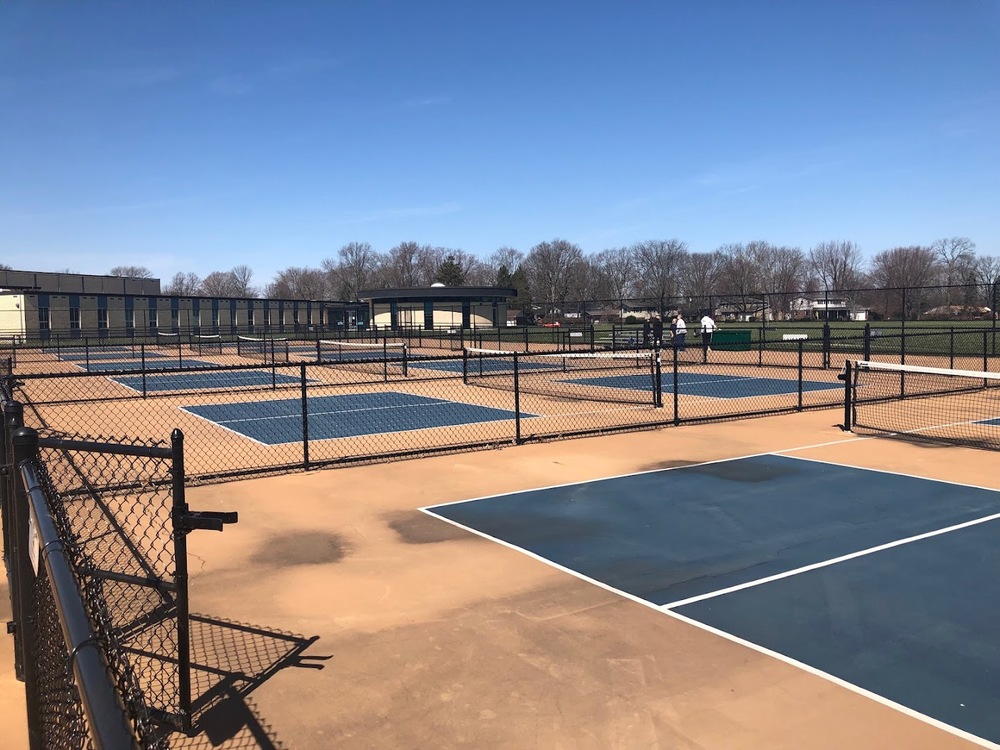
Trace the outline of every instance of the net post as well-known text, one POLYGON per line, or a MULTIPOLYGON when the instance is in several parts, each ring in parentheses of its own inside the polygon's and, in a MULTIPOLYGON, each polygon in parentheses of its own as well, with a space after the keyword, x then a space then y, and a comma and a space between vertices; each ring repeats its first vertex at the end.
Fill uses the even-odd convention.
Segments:
POLYGON ((955 333, 954 326, 949 327, 949 368, 954 369, 955 341, 955 333))
POLYGON ((519 446, 522 442, 521 434, 520 395, 519 372, 519 354, 515 352, 513 356, 514 401, 515 423, 515 444, 519 446))
MULTIPOLYGON (((982 332, 982 351, 983 373, 988 372, 988 332, 984 329, 982 332)), ((987 384, 985 378, 984 380, 984 388, 987 384)))
POLYGON ((850 360, 845 360, 845 367, 843 375, 845 384, 844 395, 844 431, 852 432, 852 397, 853 393, 852 386, 852 364, 850 360))
POLYGON ((763 362, 764 337, 766 333, 766 329, 762 328, 757 328, 758 338, 758 367, 763 367, 763 362))
POLYGON ((654 389, 653 404, 655 408, 663 408, 662 389, 662 376, 661 353, 658 348, 653 350, 651 356, 654 378, 654 389))
POLYGON ((402 349, 402 375, 404 378, 408 377, 408 358, 409 346, 405 343, 402 349))
POLYGON ((463 347, 462 352, 462 376, 464 385, 468 385, 468 370, 469 356, 467 348, 463 347))
MULTIPOLYGON (((141 380, 142 386, 141 390, 143 399, 147 399, 147 374, 146 369, 145 346, 144 342, 140 346, 141 380)), ((89 372, 89 365, 88 370, 89 372)))
POLYGON ((871 327, 870 322, 866 322, 864 328, 863 351, 863 361, 871 361, 871 327))
POLYGON ((317 336, 316 343, 316 359, 317 363, 322 361, 321 352, 321 340, 319 336, 317 336))
MULTIPOLYGON (((831 330, 828 317, 823 326, 822 347, 823 368, 827 370, 830 366, 831 358, 831 330)), ((829 309, 827 306, 827 317, 829 314, 829 309)))
POLYGON ((388 364, 387 335, 382 338, 382 356, 383 382, 388 382, 389 379, 388 364))
POLYGON ((310 467, 309 448, 308 405, 307 386, 306 367, 306 363, 302 362, 300 366, 301 400, 302 431, 303 453, 303 468, 308 471, 310 467))

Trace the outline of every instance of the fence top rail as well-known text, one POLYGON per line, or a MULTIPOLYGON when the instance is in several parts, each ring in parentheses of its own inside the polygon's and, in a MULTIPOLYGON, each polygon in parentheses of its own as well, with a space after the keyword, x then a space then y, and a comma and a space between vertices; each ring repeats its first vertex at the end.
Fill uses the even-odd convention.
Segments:
POLYGON ((147 458, 167 459, 173 456, 172 448, 162 446, 147 446, 51 437, 39 437, 39 447, 51 449, 119 455, 147 458))

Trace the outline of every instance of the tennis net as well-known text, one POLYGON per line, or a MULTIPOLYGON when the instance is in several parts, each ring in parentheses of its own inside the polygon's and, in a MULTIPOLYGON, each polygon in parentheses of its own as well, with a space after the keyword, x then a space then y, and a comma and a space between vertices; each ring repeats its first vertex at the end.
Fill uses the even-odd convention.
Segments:
POLYGON ((500 350, 465 348, 463 352, 463 380, 465 384, 575 400, 643 404, 653 406, 662 406, 660 362, 656 353, 649 350, 621 352, 518 353, 500 350))
POLYGON ((944 442, 1000 450, 1000 373, 960 370, 864 361, 853 363, 850 392, 852 430, 859 434, 883 435, 918 441, 944 442))
POLYGON ((223 346, 221 335, 193 335, 189 343, 189 349, 198 354, 222 354, 223 346))
POLYGON ((243 336, 237 336, 237 352, 239 356, 267 363, 276 363, 289 362, 289 347, 288 340, 283 338, 278 339, 272 338, 258 338, 243 336))
POLYGON ((318 358, 322 364, 380 376, 387 380, 392 376, 406 377, 408 373, 408 348, 405 343, 383 341, 378 343, 334 340, 318 340, 318 358))
POLYGON ((155 342, 157 347, 161 349, 179 349, 181 340, 179 333, 170 333, 157 331, 155 334, 155 342))

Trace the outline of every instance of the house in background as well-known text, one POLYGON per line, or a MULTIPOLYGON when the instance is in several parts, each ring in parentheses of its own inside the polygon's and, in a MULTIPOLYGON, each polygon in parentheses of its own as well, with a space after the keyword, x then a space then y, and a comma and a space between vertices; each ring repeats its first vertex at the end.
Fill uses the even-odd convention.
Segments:
POLYGON ((802 294, 795 297, 790 301, 790 312, 793 320, 822 320, 865 321, 869 319, 869 309, 858 306, 848 297, 841 295, 830 295, 824 292, 802 294))

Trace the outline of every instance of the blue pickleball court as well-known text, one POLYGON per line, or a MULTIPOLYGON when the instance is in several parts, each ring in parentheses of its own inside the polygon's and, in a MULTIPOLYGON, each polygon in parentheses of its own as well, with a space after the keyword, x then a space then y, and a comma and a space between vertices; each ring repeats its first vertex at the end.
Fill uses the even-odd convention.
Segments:
MULTIPOLYGON (((737 376, 708 373, 682 372, 676 374, 679 395, 727 399, 794 394, 798 392, 798 379, 790 379, 754 376, 737 376)), ((648 374, 612 375, 573 378, 563 381, 589 387, 649 391, 651 379, 648 374)), ((842 391, 844 385, 830 382, 802 380, 802 392, 832 390, 842 391)), ((663 372, 661 388, 664 393, 673 393, 674 377, 672 372, 663 372)))
MULTIPOLYGON (((308 399, 309 439, 316 440, 343 438, 508 420, 515 419, 513 411, 391 391, 386 392, 314 397, 308 399)), ((187 406, 183 410, 268 446, 302 441, 302 403, 300 398, 275 400, 187 406)), ((536 416, 522 412, 521 417, 536 416)))
POLYGON ((1000 558, 1000 491, 776 455, 764 455, 490 497, 425 509, 429 513, 533 555, 676 616, 726 634, 792 662, 806 665, 892 703, 991 743, 1000 743, 1000 644, 996 637, 1000 598, 993 595, 1000 558))
MULTIPOLYGON (((219 370, 202 372, 196 371, 177 373, 147 373, 145 380, 145 392, 165 392, 207 391, 231 388, 269 387, 273 385, 289 385, 302 382, 300 377, 257 370, 219 370)), ((142 375, 114 376, 112 381, 140 393, 144 387, 142 375)))
MULTIPOLYGON (((682 371, 677 374, 677 384, 680 395, 727 399, 796 394, 798 390, 798 381, 794 377, 789 379, 758 376, 740 376, 682 371)), ((634 374, 597 374, 572 377, 572 373, 564 372, 557 363, 519 362, 519 369, 527 378, 538 377, 545 373, 555 382, 573 384, 586 388, 602 388, 649 392, 652 385, 651 373, 639 370, 634 374)), ((469 359, 470 376, 513 373, 513 359, 501 358, 469 359)), ((461 374, 463 370, 463 361, 454 359, 424 361, 412 360, 411 367, 461 374)), ((802 380, 802 392, 843 390, 843 385, 831 382, 802 380)), ((674 374, 669 370, 662 373, 662 391, 671 394, 674 387, 674 374)))

